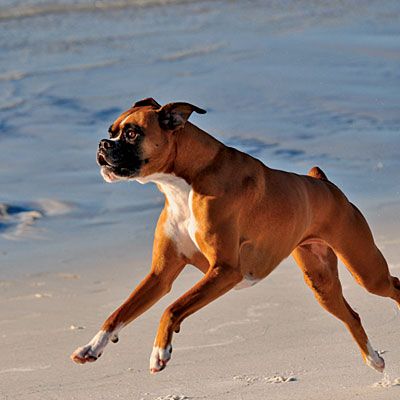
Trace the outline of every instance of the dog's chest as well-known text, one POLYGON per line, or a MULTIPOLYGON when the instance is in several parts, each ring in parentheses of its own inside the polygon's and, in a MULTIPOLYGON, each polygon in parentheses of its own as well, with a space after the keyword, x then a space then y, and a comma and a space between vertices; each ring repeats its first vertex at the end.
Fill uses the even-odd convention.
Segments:
POLYGON ((156 174, 145 181, 151 181, 157 184, 165 195, 168 203, 167 210, 167 218, 164 227, 166 235, 174 241, 179 252, 188 257, 194 254, 199 249, 195 239, 196 227, 196 221, 194 216, 192 207, 193 199, 193 191, 191 186, 183 179, 170 174, 156 174))

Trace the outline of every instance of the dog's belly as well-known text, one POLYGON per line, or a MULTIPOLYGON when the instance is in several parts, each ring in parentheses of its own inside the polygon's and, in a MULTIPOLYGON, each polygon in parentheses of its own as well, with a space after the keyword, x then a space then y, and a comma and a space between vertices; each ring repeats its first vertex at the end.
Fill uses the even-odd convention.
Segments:
POLYGON ((256 278, 255 278, 249 275, 245 275, 243 279, 234 287, 234 289, 239 290, 251 287, 253 286, 261 280, 262 279, 256 278))
POLYGON ((281 260, 275 257, 273 249, 266 245, 262 240, 258 242, 247 240, 241 244, 239 256, 239 261, 240 269, 244 278, 242 282, 239 283, 238 288, 243 288, 252 286, 270 274, 279 264, 281 260))

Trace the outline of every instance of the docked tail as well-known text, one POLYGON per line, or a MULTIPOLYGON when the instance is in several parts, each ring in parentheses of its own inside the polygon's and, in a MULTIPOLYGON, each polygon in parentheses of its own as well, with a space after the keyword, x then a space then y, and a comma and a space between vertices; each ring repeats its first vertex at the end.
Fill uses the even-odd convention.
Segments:
POLYGON ((307 175, 321 180, 328 181, 328 179, 324 172, 318 167, 317 166, 313 166, 309 171, 307 175))

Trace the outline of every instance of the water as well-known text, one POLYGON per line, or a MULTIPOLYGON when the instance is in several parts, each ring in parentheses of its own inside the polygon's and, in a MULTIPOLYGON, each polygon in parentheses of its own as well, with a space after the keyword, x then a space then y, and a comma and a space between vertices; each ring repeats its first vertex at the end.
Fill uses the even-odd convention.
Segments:
POLYGON ((400 203, 400 3, 396 1, 305 2, 301 1, 98 1, 78 0, 40 1, 2 0, 0 8, 0 169, 0 201, 2 208, 16 212, 0 214, 0 278, 24 273, 73 268, 91 264, 94 256, 104 264, 111 253, 127 261, 136 258, 126 249, 149 243, 163 197, 151 186, 132 183, 109 185, 102 181, 95 160, 97 144, 114 118, 136 100, 151 96, 161 103, 186 100, 208 110, 205 116, 193 116, 192 121, 228 144, 249 152, 272 167, 304 173, 313 165, 320 165, 330 178, 344 189, 348 196, 372 215, 377 208, 400 203))

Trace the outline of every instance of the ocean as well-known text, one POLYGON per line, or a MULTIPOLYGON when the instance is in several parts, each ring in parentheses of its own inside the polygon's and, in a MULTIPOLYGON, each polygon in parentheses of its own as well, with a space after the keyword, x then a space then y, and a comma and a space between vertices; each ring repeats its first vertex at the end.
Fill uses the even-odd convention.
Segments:
POLYGON ((386 218, 399 226, 400 184, 400 3, 396 1, 220 1, 176 1, 170 0, 104 1, 72 0, 44 1, 0 0, 0 279, 51 271, 78 270, 96 262, 103 265, 134 261, 136 251, 149 258, 154 227, 164 199, 155 186, 130 183, 107 184, 102 180, 95 159, 98 141, 107 136, 107 128, 119 113, 141 98, 153 97, 159 102, 186 101, 208 110, 206 116, 193 115, 191 121, 227 144, 250 153, 271 167, 305 173, 314 165, 320 166, 368 216, 386 218))

